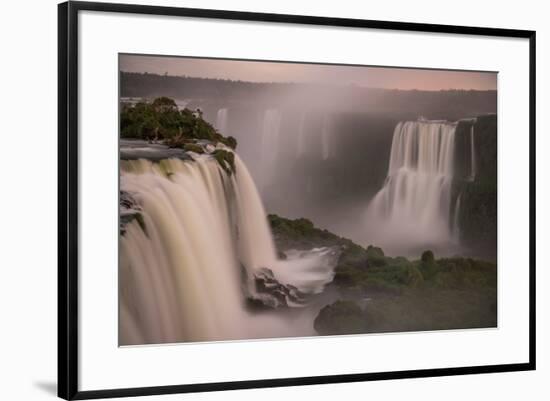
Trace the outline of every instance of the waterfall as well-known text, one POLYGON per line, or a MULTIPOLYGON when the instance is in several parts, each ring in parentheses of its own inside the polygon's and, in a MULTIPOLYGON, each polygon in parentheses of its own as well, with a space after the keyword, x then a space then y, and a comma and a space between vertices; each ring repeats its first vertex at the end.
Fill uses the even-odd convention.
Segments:
MULTIPOLYGON (((470 131, 470 174, 467 180, 471 182, 475 181, 477 171, 476 160, 475 143, 474 126, 476 121, 474 118, 471 122, 470 131)), ((455 204, 454 211, 452 234, 453 241, 456 243, 460 243, 460 228, 459 226, 460 210, 462 191, 458 196, 455 204)))
POLYGON ((264 113, 262 128, 262 143, 261 150, 263 157, 269 160, 275 160, 278 152, 279 135, 280 131, 281 115, 279 111, 274 109, 267 109, 264 113))
POLYGON ((175 101, 178 109, 180 110, 184 110, 190 102, 190 100, 188 99, 176 99, 175 101))
POLYGON ((216 118, 216 129, 220 132, 225 135, 227 135, 227 128, 228 114, 228 110, 227 108, 223 108, 218 110, 216 118))
POLYGON ((399 122, 394 131, 387 177, 384 186, 374 197, 367 209, 368 223, 375 226, 374 240, 381 245, 399 252, 403 246, 424 246, 450 243, 452 239, 451 222, 451 187, 454 171, 455 132, 457 124, 438 121, 419 120, 414 122, 399 122))
POLYGON ((455 243, 459 243, 460 239, 460 230, 459 226, 460 210, 460 205, 462 194, 458 194, 460 195, 457 198, 456 203, 454 209, 453 226, 452 228, 453 232, 452 236, 455 243))
MULTIPOLYGON (((228 175, 210 155, 194 156, 194 162, 168 158, 156 163, 142 159, 121 161, 120 190, 132 197, 139 206, 139 217, 128 223, 120 240, 120 304, 120 344, 125 345, 132 344, 224 340, 295 334, 297 329, 268 314, 254 314, 245 309, 245 294, 254 292, 253 274, 268 267, 279 282, 293 285, 305 293, 318 293, 332 278, 335 261, 328 263, 326 250, 314 250, 302 258, 277 259, 273 240, 264 209, 253 181, 246 167, 235 153, 236 174, 228 175)), ((309 325, 300 334, 312 335, 309 325)))
POLYGON ((279 147, 279 139, 281 119, 281 113, 275 109, 267 109, 264 113, 262 125, 262 136, 260 152, 261 160, 261 180, 262 184, 268 182, 270 177, 274 170, 277 159, 279 147))
POLYGON ((472 123, 470 130, 470 154, 471 160, 470 177, 469 181, 474 181, 477 173, 476 158, 474 136, 474 123, 472 123))

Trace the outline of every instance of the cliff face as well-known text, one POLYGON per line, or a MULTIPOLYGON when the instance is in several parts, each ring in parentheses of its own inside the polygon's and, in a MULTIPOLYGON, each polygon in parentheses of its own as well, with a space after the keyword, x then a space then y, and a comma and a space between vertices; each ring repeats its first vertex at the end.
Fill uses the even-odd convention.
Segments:
POLYGON ((466 149, 470 146, 471 122, 460 122, 457 128, 457 172, 458 178, 455 182, 454 191, 454 196, 459 197, 461 203, 459 216, 460 240, 476 254, 491 259, 496 260, 497 231, 497 115, 479 116, 474 124, 473 122, 475 162, 476 177, 470 177, 471 160, 466 160, 465 154, 469 157, 470 152, 466 149))

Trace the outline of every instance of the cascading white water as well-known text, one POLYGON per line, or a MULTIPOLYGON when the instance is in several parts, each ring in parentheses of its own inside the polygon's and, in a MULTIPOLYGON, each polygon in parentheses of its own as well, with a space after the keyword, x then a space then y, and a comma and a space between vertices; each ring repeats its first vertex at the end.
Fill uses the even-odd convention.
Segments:
POLYGON ((264 113, 262 128, 262 145, 261 149, 263 156, 269 160, 275 159, 278 149, 279 135, 280 131, 281 115, 279 111, 275 109, 267 109, 264 113))
POLYGON ((248 294, 254 291, 252 280, 255 272, 262 268, 270 268, 281 283, 294 285, 307 294, 318 292, 332 279, 334 263, 328 264, 325 251, 315 250, 303 258, 291 258, 287 261, 277 260, 274 244, 266 218, 266 214, 251 176, 240 158, 235 154, 236 173, 228 176, 211 156, 196 156, 194 161, 166 159, 156 163, 141 159, 121 162, 121 190, 133 197, 140 206, 141 222, 136 219, 127 224, 120 240, 120 339, 121 345, 191 341, 205 341, 292 335, 314 335, 312 327, 306 326, 299 329, 279 317, 266 314, 253 314, 245 308, 243 289, 242 265, 247 276, 248 294))
POLYGON ((457 124, 438 121, 420 121, 399 122, 394 131, 388 173, 384 186, 375 196, 369 205, 367 212, 367 224, 371 225, 371 240, 392 252, 404 252, 417 246, 428 246, 451 243, 453 238, 451 224, 451 187, 454 171, 455 132, 457 124))
POLYGON ((137 224, 129 224, 126 233, 120 240, 121 326, 121 343, 173 342, 183 338, 193 341, 203 337, 215 339, 221 327, 228 327, 229 320, 240 300, 239 287, 235 285, 239 279, 239 271, 230 237, 230 225, 224 191, 224 184, 216 166, 209 163, 191 163, 170 159, 157 164, 143 160, 123 162, 121 176, 121 189, 133 195, 143 207, 142 213, 146 234, 137 224), (211 292, 207 291, 208 283, 217 280, 233 283, 211 292), (184 316, 194 324, 184 325, 184 316))
POLYGON ((185 109, 190 102, 190 99, 176 99, 175 101, 177 106, 179 110, 181 110, 185 109))
POLYGON ((462 194, 458 194, 460 195, 457 198, 456 203, 454 209, 453 225, 452 229, 453 235, 453 240, 455 243, 459 243, 460 239, 460 229, 459 225, 460 211, 461 198, 462 194))
POLYGON ((476 176, 477 170, 476 160, 475 145, 474 127, 474 123, 472 123, 470 130, 470 152, 471 162, 470 177, 470 181, 474 181, 476 176))
POLYGON ((216 118, 216 129, 220 132, 225 135, 227 135, 228 114, 228 110, 227 108, 223 108, 218 110, 216 118))
POLYGON ((273 168, 278 156, 279 146, 279 139, 281 119, 281 113, 275 109, 268 109, 264 112, 262 124, 262 136, 260 152, 261 158, 261 183, 264 184, 269 180, 270 176, 273 172, 273 168))

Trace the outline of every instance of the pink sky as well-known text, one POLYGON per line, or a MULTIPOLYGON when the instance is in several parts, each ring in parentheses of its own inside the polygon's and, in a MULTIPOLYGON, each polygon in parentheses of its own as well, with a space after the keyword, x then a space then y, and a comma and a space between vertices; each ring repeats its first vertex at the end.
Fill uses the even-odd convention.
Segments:
POLYGON ((462 89, 497 90, 497 73, 491 72, 419 69, 407 68, 375 67, 274 62, 266 62, 175 57, 130 55, 120 55, 120 70, 130 72, 144 72, 173 75, 183 75, 197 77, 225 79, 258 82, 313 82, 348 85, 353 84, 368 87, 395 89, 443 90, 448 89, 462 89))

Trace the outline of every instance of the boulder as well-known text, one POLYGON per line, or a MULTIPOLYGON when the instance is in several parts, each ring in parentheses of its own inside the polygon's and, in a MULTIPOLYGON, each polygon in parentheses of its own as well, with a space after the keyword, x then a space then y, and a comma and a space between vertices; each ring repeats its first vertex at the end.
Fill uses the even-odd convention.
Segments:
POLYGON ((354 301, 339 300, 334 303, 323 307, 314 321, 314 329, 321 335, 332 335, 351 334, 364 333, 367 329, 366 319, 363 311, 354 301))

